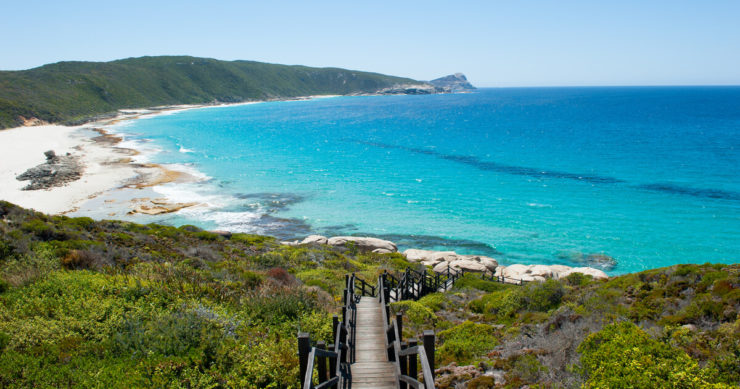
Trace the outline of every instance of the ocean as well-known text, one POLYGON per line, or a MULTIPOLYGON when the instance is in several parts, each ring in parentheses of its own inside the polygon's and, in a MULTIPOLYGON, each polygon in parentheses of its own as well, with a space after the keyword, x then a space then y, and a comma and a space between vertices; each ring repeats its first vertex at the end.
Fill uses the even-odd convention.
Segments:
POLYGON ((612 275, 681 263, 738 262, 740 251, 740 87, 593 87, 583 88, 492 88, 464 94, 340 97, 195 109, 126 122, 114 130, 127 134, 126 140, 146 149, 143 158, 156 163, 175 164, 203 176, 202 182, 155 186, 156 193, 180 201, 195 201, 208 204, 154 219, 175 225, 192 224, 205 228, 274 235, 282 239, 300 239, 309 234, 378 236, 398 243, 400 249, 423 248, 493 256, 503 264, 558 264, 601 267, 612 275))

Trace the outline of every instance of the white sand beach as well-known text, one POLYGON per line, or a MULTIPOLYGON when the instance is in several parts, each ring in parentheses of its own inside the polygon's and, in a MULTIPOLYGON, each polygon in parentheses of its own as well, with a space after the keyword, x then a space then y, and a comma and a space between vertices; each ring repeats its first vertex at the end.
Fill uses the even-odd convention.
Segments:
MULTIPOLYGON (((78 126, 66 126, 54 124, 45 124, 0 130, 0 199, 42 212, 52 214, 63 214, 76 211, 82 203, 115 189, 127 189, 124 196, 114 196, 132 199, 131 190, 140 190, 171 182, 191 182, 199 179, 177 169, 155 164, 137 163, 136 156, 140 151, 118 145, 121 140, 110 128, 121 121, 171 114, 197 108, 213 108, 260 103, 256 101, 231 104, 180 105, 137 109, 121 109, 115 117, 78 126), (70 154, 78 158, 84 169, 81 179, 48 189, 22 190, 30 181, 20 181, 15 178, 29 169, 46 162, 44 152, 52 150, 58 155, 70 154)), ((150 208, 180 209, 184 204, 163 204, 149 204, 150 208)), ((303 100, 336 97, 332 96, 308 96, 281 100, 303 100)), ((134 211, 142 205, 130 200, 129 208, 134 211)))
POLYGON ((31 127, 21 127, 0 131, 0 199, 42 212, 56 214, 71 211, 78 204, 108 189, 117 187, 139 175, 136 166, 126 163, 130 159, 126 150, 115 148, 93 139, 84 129, 92 126, 83 126, 69 127, 57 125, 43 125, 31 127), (45 162, 44 151, 53 150, 58 156, 68 153, 78 156, 85 169, 82 178, 62 186, 43 190, 21 190, 30 182, 17 180, 16 177, 30 168, 45 162))

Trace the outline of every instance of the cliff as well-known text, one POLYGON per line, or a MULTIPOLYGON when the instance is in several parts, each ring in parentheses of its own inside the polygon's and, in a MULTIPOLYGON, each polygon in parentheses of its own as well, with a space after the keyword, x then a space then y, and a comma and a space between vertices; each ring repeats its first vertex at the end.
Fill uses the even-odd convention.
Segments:
POLYGON ((435 79, 428 82, 435 87, 441 92, 453 93, 471 91, 476 89, 473 85, 469 83, 465 75, 461 73, 455 73, 455 74, 435 79))

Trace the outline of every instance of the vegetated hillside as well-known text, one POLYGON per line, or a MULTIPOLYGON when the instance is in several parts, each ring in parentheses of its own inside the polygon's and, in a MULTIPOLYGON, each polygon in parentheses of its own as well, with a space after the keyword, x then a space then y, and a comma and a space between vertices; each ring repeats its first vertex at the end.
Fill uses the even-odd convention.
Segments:
MULTIPOLYGON (((351 271, 370 281, 384 270, 399 271, 410 265, 400 254, 373 254, 322 246, 289 247, 263 236, 235 234, 228 238, 190 226, 179 227, 43 215, 0 201, 0 387, 208 387, 285 388, 298 386, 297 331, 310 331, 312 339, 329 341, 331 316, 338 308, 344 274, 351 271)), ((437 330, 437 387, 520 387, 525 384, 558 387, 736 387, 740 380, 740 265, 681 265, 598 281, 576 274, 563 280, 517 286, 494 283, 467 274, 450 293, 429 295, 421 300, 396 303, 392 309, 405 312, 404 338, 418 337, 423 329, 437 330)))
POLYGON ((229 61, 183 56, 159 56, 126 59, 108 62, 62 62, 22 71, 0 71, 0 129, 22 124, 20 117, 29 118, 33 117, 51 122, 69 122, 124 108, 138 108, 164 105, 259 100, 272 98, 335 94, 340 95, 359 92, 370 93, 397 83, 417 83, 410 79, 335 68, 317 68, 271 64, 249 61, 229 61))

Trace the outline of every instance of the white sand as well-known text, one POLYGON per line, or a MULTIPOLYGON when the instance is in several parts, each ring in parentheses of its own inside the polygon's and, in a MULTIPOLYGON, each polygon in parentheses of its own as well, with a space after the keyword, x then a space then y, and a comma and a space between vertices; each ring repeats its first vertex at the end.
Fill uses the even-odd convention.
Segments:
MULTIPOLYGON (((95 142, 92 138, 99 134, 88 131, 94 128, 100 128, 104 130, 120 121, 146 118, 175 113, 196 108, 214 108, 240 105, 255 104, 260 102, 242 102, 233 104, 183 105, 121 110, 116 118, 74 127, 55 125, 46 125, 0 130, 0 200, 8 201, 24 207, 51 214, 74 212, 82 204, 104 193, 127 185, 126 193, 131 198, 131 191, 141 190, 146 187, 174 181, 179 182, 197 181, 198 177, 187 174, 175 174, 165 166, 152 165, 144 166, 130 162, 131 150, 118 147, 114 144, 95 142), (22 191, 31 181, 19 181, 15 178, 28 169, 45 162, 44 151, 52 150, 59 155, 70 153, 79 157, 81 163, 85 166, 82 178, 65 185, 44 190, 22 191)), ((300 97, 286 100, 304 100, 337 97, 332 95, 300 97)))
POLYGON ((55 214, 71 211, 79 204, 108 189, 118 187, 124 182, 137 176, 137 171, 133 165, 115 162, 127 156, 110 146, 105 146, 92 141, 91 137, 83 133, 82 128, 90 128, 91 126, 68 127, 57 125, 43 125, 32 127, 22 127, 5 130, 0 130, 0 199, 42 212, 55 214), (53 150, 59 155, 69 152, 80 157, 85 167, 82 178, 67 185, 46 190, 22 191, 31 181, 18 181, 15 177, 30 168, 45 162, 45 157, 43 153, 48 150, 53 150))

